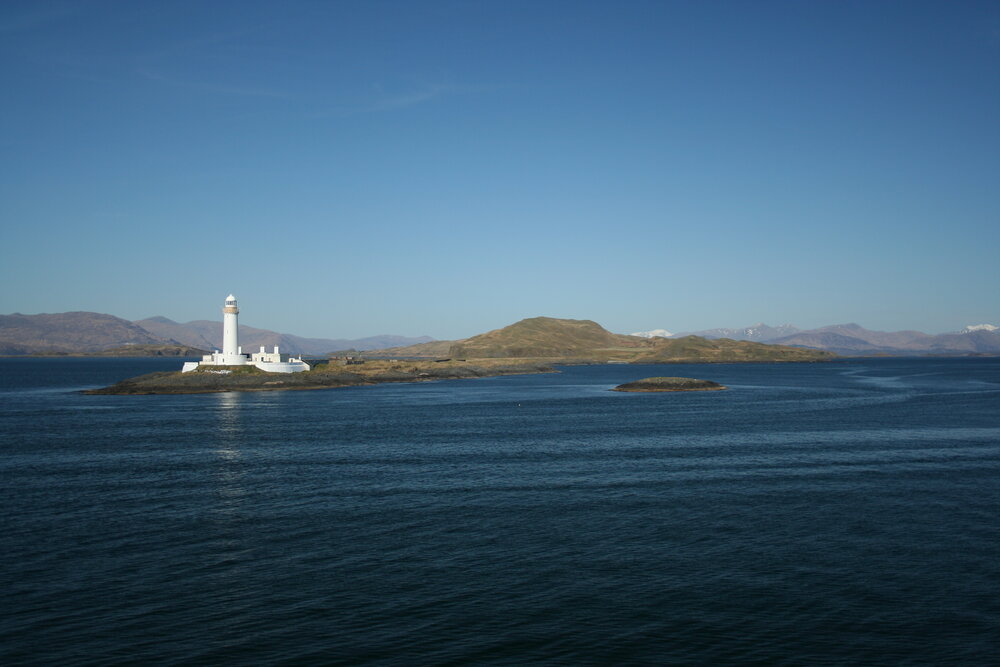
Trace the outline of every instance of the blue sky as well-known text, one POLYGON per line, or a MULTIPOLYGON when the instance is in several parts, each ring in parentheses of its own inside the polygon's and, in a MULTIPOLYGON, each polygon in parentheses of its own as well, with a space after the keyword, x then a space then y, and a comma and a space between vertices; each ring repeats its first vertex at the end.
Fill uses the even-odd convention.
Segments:
POLYGON ((179 321, 217 318, 225 294, 236 292, 247 324, 309 336, 350 337, 390 333, 457 339, 536 315, 594 319, 615 332, 789 323, 805 327, 853 321, 874 329, 940 332, 1000 319, 1000 8, 997 2, 121 2, 75 1, 0 3, 0 278, 0 313, 93 310, 135 319, 160 314, 179 321))

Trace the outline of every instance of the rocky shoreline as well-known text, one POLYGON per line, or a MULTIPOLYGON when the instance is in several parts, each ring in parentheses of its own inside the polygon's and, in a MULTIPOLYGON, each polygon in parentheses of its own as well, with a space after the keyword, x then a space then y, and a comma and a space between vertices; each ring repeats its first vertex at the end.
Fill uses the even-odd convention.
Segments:
POLYGON ((179 394, 296 390, 309 390, 380 384, 390 382, 411 382, 556 372, 552 366, 542 363, 498 363, 485 359, 482 363, 442 362, 371 362, 349 366, 322 364, 313 370, 299 373, 269 373, 250 366, 222 367, 207 367, 189 373, 173 372, 158 372, 127 379, 110 386, 82 392, 91 395, 126 395, 179 394))

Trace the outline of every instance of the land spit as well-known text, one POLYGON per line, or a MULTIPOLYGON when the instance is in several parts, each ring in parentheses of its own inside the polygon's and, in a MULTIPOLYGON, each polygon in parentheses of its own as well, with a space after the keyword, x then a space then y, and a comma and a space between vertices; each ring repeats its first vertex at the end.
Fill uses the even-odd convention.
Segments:
POLYGON ((390 382, 413 382, 555 372, 554 368, 548 363, 485 359, 471 362, 447 361, 370 361, 355 365, 321 364, 312 370, 298 373, 273 373, 263 371, 253 366, 207 366, 188 373, 174 372, 158 372, 127 379, 110 386, 82 392, 88 394, 109 395, 175 394, 293 390, 307 390, 380 384, 390 382))

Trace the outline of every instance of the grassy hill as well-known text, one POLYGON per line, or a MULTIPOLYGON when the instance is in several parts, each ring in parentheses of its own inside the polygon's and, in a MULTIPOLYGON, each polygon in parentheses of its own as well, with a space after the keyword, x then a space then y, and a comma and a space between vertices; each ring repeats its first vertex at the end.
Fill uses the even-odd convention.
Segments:
POLYGON ((641 347, 644 339, 610 333, 594 321, 537 317, 523 320, 509 326, 453 343, 449 350, 449 355, 456 358, 513 358, 570 357, 590 355, 600 350, 633 349, 641 347))
POLYGON ((693 336, 674 339, 646 338, 611 333, 593 321, 537 317, 523 320, 506 327, 458 341, 437 341, 433 343, 377 351, 377 356, 426 358, 447 357, 458 359, 540 359, 582 363, 611 361, 637 363, 695 362, 819 361, 835 358, 831 353, 792 347, 726 339, 709 339, 693 336))
POLYGON ((364 357, 385 358, 402 358, 433 359, 449 357, 450 346, 456 341, 433 341, 425 343, 366 351, 362 353, 364 357))

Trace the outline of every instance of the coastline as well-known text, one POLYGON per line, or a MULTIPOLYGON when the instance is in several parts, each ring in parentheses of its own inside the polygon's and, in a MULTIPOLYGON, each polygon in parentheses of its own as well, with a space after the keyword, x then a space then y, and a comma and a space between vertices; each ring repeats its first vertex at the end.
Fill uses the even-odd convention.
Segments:
POLYGON ((309 371, 297 373, 273 373, 260 370, 252 366, 206 367, 187 373, 178 371, 157 372, 125 379, 106 387, 83 391, 89 395, 141 395, 202 393, 312 390, 374 385, 393 382, 417 382, 559 372, 554 366, 600 365, 615 364, 629 365, 642 364, 705 364, 824 363, 834 359, 784 360, 742 360, 690 358, 652 361, 644 360, 623 361, 586 358, 548 358, 492 358, 452 360, 404 359, 368 359, 358 364, 321 363, 309 371))
POLYGON ((446 361, 442 362, 372 361, 355 365, 337 365, 323 364, 312 370, 299 373, 269 373, 251 366, 231 367, 211 367, 187 373, 177 371, 152 373, 123 380, 107 387, 82 391, 89 395, 137 395, 272 391, 317 390, 390 383, 420 382, 527 374, 554 373, 558 371, 548 363, 477 360, 473 363, 446 361))

